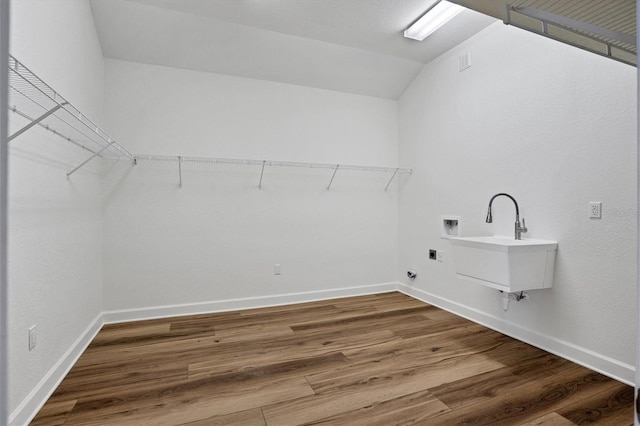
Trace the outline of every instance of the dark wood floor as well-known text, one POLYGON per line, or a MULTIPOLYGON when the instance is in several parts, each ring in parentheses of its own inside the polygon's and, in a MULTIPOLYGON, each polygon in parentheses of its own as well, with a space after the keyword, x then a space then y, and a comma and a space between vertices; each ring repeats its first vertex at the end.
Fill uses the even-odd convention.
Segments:
POLYGON ((289 425, 312 424, 335 425, 558 425, 591 424, 622 426, 633 424, 633 389, 607 377, 399 293, 390 293, 263 309, 105 325, 35 419, 32 425, 289 425))

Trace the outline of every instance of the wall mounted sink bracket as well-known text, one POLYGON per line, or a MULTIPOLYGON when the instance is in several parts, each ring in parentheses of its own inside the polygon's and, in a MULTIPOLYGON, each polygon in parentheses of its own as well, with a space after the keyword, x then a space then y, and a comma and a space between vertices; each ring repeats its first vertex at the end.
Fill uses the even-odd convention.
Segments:
POLYGON ((557 245, 556 241, 533 239, 516 240, 512 238, 493 236, 484 236, 480 237, 453 237, 449 239, 451 246, 456 273, 459 278, 509 293, 536 289, 551 288, 553 283, 557 245))

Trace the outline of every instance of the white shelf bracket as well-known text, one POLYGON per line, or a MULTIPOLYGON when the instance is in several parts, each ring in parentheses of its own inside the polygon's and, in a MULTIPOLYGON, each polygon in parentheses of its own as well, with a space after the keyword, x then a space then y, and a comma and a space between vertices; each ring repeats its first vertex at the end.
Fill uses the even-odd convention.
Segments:
POLYGON ((9 142, 15 138, 19 136, 48 117, 53 114, 68 103, 64 102, 65 103, 58 104, 54 107, 39 117, 35 119, 25 126, 8 137, 9 142))
POLYGON ((67 173, 67 177, 71 177, 69 176, 74 173, 94 158, 99 155, 106 150, 113 144, 116 142, 114 140, 107 145, 92 155, 84 161, 69 172, 67 173))
POLYGON ((267 161, 265 160, 263 160, 259 184, 258 188, 261 189, 262 187, 262 183, 265 166, 267 161))
POLYGON ((341 165, 337 164, 334 170, 331 178, 329 183, 327 187, 327 190, 329 190, 335 177, 338 170, 340 166, 341 165))
POLYGON ((391 184, 397 174, 399 170, 399 168, 396 168, 387 184, 385 188, 385 192, 387 191, 391 184))

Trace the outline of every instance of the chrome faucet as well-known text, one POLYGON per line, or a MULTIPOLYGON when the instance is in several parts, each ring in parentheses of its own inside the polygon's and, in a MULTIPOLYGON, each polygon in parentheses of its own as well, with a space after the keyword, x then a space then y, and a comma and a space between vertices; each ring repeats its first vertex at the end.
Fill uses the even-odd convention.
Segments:
POLYGON ((519 209, 518 205, 515 199, 511 195, 504 193, 498 193, 491 198, 489 204, 488 209, 488 213, 486 219, 486 223, 492 223, 492 203, 496 197, 501 196, 505 196, 509 198, 514 202, 516 211, 515 232, 515 240, 521 240, 521 234, 527 232, 528 230, 526 226, 524 218, 522 220, 522 225, 520 224, 519 209))

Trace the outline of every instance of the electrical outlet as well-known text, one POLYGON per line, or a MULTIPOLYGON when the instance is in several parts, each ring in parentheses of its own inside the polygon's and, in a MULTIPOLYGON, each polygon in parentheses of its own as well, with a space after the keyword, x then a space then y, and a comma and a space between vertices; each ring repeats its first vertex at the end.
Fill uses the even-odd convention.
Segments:
POLYGON ((437 258, 437 251, 433 249, 429 249, 428 255, 430 260, 436 260, 437 258))
POLYGON ((436 255, 436 260, 439 262, 443 262, 444 258, 444 251, 442 250, 437 250, 436 255))
POLYGON ((589 217, 592 218, 601 218, 601 202, 590 202, 589 205, 589 217))
POLYGON ((274 264, 274 275, 281 275, 281 265, 279 264, 274 264))
POLYGON ((37 337, 36 332, 36 326, 34 325, 28 329, 28 343, 29 351, 32 351, 36 346, 37 337))
POLYGON ((471 67, 471 59, 470 52, 466 52, 464 55, 460 55, 459 58, 459 71, 461 72, 471 67))

